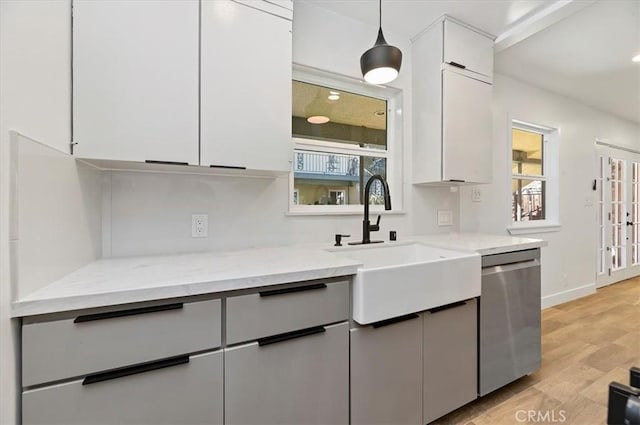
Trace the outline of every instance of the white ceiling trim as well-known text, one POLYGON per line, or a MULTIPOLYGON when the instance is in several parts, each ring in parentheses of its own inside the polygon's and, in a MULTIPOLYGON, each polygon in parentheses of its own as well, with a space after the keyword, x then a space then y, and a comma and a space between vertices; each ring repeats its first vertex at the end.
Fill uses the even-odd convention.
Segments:
POLYGON ((574 14, 597 1, 598 0, 559 0, 530 15, 525 17, 498 36, 495 41, 494 52, 497 53, 510 47, 558 22, 574 14))

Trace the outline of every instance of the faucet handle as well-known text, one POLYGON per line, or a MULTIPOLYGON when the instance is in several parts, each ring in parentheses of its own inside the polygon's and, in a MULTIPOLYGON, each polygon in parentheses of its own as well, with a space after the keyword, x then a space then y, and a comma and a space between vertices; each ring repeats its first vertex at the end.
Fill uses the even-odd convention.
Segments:
POLYGON ((372 225, 369 226, 369 230, 372 231, 379 231, 380 229, 381 214, 377 216, 376 224, 372 225))
POLYGON ((341 242, 342 240, 342 238, 347 238, 351 236, 352 235, 340 234, 335 234, 335 242, 334 246, 342 246, 341 242))

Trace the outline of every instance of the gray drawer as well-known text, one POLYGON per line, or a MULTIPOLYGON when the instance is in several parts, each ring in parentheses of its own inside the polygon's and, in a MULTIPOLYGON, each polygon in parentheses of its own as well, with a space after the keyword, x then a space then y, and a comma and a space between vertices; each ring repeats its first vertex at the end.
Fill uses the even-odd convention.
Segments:
POLYGON ((265 345, 256 342, 225 349, 225 424, 230 425, 268 425, 291 424, 320 425, 349 424, 349 324, 344 322, 339 324, 321 327, 322 331, 282 341, 272 342, 265 345))
POLYGON ((22 383, 24 387, 83 375, 144 362, 215 348, 221 346, 221 304, 220 299, 182 304, 172 304, 158 308, 124 310, 120 312, 83 316, 73 319, 27 324, 22 326, 22 383))
POLYGON ((50 425, 137 424, 165 424, 169 425, 182 424, 223 424, 223 354, 221 350, 216 352, 192 356, 189 362, 85 385, 79 380, 23 392, 22 398, 23 420, 24 425, 50 425))
POLYGON ((232 344, 311 327, 347 320, 349 315, 349 281, 342 281, 333 283, 308 285, 280 290, 265 290, 257 294, 252 294, 227 298, 226 335, 227 344, 232 344))

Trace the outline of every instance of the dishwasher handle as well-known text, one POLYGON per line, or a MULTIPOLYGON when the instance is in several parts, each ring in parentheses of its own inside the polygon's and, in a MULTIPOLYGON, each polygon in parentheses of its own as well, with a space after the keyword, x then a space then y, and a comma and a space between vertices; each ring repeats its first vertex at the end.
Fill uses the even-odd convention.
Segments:
POLYGON ((484 276, 513 271, 524 269, 532 267, 539 267, 541 262, 537 259, 533 259, 526 261, 509 264, 492 266, 488 267, 482 268, 482 276, 484 276))

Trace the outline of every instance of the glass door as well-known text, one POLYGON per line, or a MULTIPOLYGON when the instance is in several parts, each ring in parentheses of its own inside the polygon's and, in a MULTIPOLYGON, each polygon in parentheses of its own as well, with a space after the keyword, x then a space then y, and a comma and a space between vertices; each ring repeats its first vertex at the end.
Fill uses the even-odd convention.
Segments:
POLYGON ((597 280, 597 286, 603 286, 635 276, 640 274, 640 154, 614 148, 599 146, 597 160, 598 175, 596 180, 597 198, 597 280))

